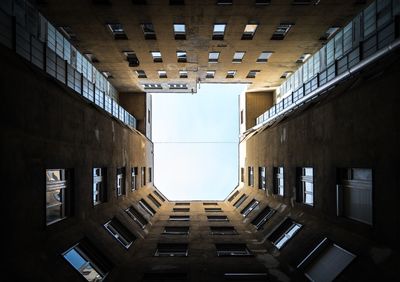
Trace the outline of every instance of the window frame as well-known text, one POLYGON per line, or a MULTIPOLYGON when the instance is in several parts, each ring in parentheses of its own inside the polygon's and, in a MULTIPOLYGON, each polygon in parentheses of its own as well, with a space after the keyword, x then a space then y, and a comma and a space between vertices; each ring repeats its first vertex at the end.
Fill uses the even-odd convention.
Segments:
POLYGON ((101 167, 94 167, 92 170, 92 204, 93 206, 97 206, 102 203, 107 202, 107 168, 101 167), (101 184, 98 192, 96 194, 95 191, 95 186, 99 183, 101 184), (99 169, 101 173, 100 175, 95 176, 95 169, 99 169), (99 200, 95 202, 95 195, 99 193, 99 200))
POLYGON ((224 38, 226 30, 227 24, 225 23, 214 23, 213 26, 212 36, 212 40, 224 40, 224 38), (223 26, 223 30, 222 31, 217 28, 219 26, 223 26))
POLYGON ((72 178, 72 173, 70 169, 66 169, 62 168, 62 169, 45 169, 46 188, 45 192, 46 206, 46 226, 54 224, 67 218, 70 214, 70 208, 69 208, 71 201, 70 202, 71 185, 72 181, 71 176, 72 178), (60 216, 56 219, 49 220, 49 209, 54 207, 59 207, 59 214, 60 216), (55 180, 49 181, 48 177, 49 177, 48 173, 53 171, 57 171, 60 175, 60 180, 55 180), (49 192, 59 203, 48 205, 48 198, 49 192), (56 190, 60 190, 59 194, 62 194, 58 197, 62 200, 61 201, 57 199, 54 195, 54 191, 58 191, 56 190))

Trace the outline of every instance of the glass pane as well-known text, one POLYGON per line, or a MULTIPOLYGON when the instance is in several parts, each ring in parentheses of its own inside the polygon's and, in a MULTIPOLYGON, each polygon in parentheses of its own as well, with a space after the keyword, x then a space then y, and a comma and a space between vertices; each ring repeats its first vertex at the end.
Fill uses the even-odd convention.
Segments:
POLYGON ((249 24, 245 26, 244 32, 247 33, 254 33, 258 25, 256 24, 249 24))
POLYGON ((53 205, 62 204, 63 197, 62 196, 62 191, 61 189, 57 189, 57 190, 48 191, 46 194, 46 202, 47 206, 53 205))
POLYGON ((184 33, 185 31, 185 25, 183 24, 174 24, 174 31, 177 32, 184 33))
POLYGON ((46 217, 47 223, 49 223, 59 219, 63 218, 62 213, 62 205, 57 205, 59 206, 48 207, 46 210, 46 217))
POLYGON ((214 27, 213 32, 216 33, 224 33, 225 27, 227 25, 223 24, 215 24, 214 27))
POLYGON ((304 168, 304 175, 307 176, 313 176, 313 168, 304 168))
POLYGON ((71 249, 66 253, 64 254, 64 258, 75 268, 78 270, 87 262, 75 249, 71 249))
POLYGON ((95 282, 96 281, 100 281, 102 280, 102 276, 96 271, 90 263, 88 263, 81 271, 82 274, 87 281, 95 282))

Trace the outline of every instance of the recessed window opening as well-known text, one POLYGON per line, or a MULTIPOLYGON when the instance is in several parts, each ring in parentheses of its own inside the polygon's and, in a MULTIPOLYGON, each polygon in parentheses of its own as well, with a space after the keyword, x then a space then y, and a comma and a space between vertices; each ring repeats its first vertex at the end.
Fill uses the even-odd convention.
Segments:
POLYGON ((185 24, 181 23, 176 23, 173 25, 174 35, 175 39, 178 40, 182 40, 186 39, 186 28, 185 24))
POLYGON ((213 28, 213 32, 212 39, 215 40, 223 40, 225 32, 226 24, 214 24, 213 28))

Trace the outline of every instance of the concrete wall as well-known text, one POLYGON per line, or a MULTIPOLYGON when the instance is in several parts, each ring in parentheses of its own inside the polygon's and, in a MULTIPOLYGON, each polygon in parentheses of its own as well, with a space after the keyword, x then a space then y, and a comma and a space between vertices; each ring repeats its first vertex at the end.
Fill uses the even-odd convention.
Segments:
POLYGON ((256 125, 256 119, 273 105, 274 91, 267 91, 263 92, 246 92, 246 105, 245 109, 246 117, 245 121, 246 125, 246 130, 256 125))

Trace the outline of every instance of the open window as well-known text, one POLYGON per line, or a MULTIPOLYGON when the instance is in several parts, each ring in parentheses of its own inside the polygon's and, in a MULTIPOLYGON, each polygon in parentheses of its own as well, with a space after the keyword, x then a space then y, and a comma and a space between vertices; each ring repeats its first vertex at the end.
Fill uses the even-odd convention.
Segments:
POLYGON ((188 256, 188 244, 184 243, 159 243, 157 246, 156 253, 155 251, 155 256, 166 257, 183 257, 188 256))
POLYGON ((63 219, 67 217, 69 213, 71 182, 70 178, 71 176, 71 171, 67 169, 47 169, 46 172, 46 224, 50 225, 63 219))
POLYGON ((290 218, 286 218, 268 237, 268 240, 271 241, 274 246, 278 249, 280 249, 287 244, 290 239, 294 237, 300 229, 302 225, 294 221, 290 218))
POLYGON ((123 246, 127 249, 128 249, 137 238, 134 234, 121 223, 117 218, 113 218, 113 219, 104 224, 105 229, 123 246))

